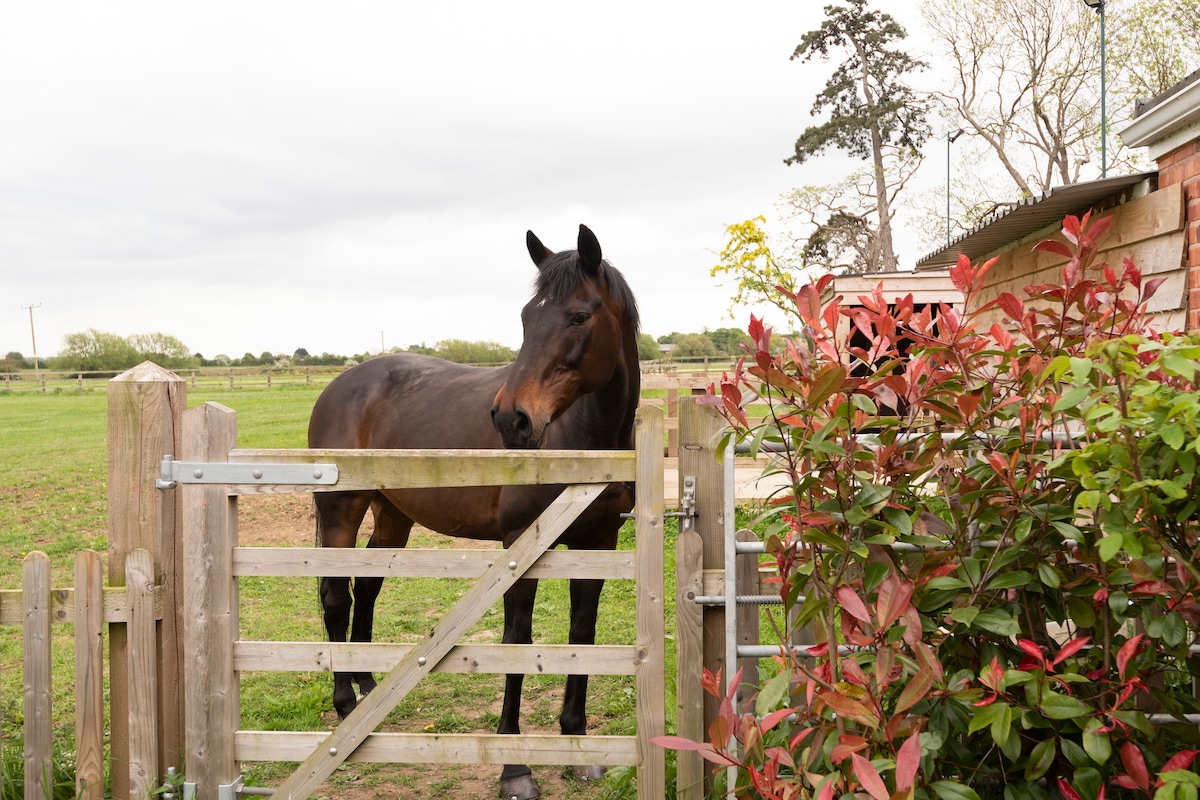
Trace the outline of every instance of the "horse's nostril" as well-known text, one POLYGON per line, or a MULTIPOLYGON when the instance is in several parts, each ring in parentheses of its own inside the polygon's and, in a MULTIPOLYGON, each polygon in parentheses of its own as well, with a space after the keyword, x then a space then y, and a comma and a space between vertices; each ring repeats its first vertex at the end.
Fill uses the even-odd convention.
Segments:
POLYGON ((491 419, 495 422, 497 414, 499 410, 498 404, 492 407, 490 411, 491 419))
POLYGON ((514 428, 522 433, 530 431, 532 428, 531 418, 526 413, 519 409, 517 409, 514 414, 514 428))

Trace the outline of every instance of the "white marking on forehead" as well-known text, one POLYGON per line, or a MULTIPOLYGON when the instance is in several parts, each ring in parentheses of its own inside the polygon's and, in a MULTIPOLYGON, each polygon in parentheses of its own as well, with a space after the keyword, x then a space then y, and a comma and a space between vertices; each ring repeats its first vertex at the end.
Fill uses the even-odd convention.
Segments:
POLYGON ((538 302, 537 307, 541 308, 545 306, 549 301, 553 299, 552 297, 544 297, 538 302))

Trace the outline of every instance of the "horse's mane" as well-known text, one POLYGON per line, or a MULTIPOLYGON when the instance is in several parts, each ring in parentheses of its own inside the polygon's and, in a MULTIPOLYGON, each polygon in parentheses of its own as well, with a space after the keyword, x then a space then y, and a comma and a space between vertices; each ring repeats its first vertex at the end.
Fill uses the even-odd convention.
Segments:
MULTIPOLYGON (((538 275, 535 285, 535 295, 547 293, 555 297, 564 295, 575 289, 584 278, 584 272, 580 267, 577 253, 573 251, 563 251, 550 256, 538 267, 538 275)), ((639 313, 635 297, 621 273, 606 260, 602 260, 603 272, 609 293, 625 308, 635 332, 640 331, 639 313)))

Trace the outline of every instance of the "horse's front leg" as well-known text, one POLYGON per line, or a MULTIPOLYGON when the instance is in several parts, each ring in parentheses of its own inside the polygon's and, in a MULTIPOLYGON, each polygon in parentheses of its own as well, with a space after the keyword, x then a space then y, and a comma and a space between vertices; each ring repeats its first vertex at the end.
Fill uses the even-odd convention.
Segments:
MULTIPOLYGON (((570 619, 569 640, 570 644, 593 645, 595 640, 598 607, 604 580, 572 579, 570 583, 570 619)), ((562 711, 560 717, 560 730, 565 735, 582 735, 586 733, 586 699, 589 675, 579 675, 567 676, 562 711)), ((605 768, 597 765, 577 765, 572 768, 575 776, 583 781, 599 780, 605 775, 605 768)))
MULTIPOLYGON (((504 633, 501 641, 506 644, 532 644, 532 618, 538 580, 530 579, 520 579, 504 594, 504 633)), ((505 764, 500 779, 500 795, 503 800, 534 800, 542 795, 528 765, 522 764, 505 764)), ((524 674, 508 674, 506 678, 505 689, 497 732, 501 734, 520 734, 519 718, 524 674)))
MULTIPOLYGON (((373 638, 373 621, 375 605, 385 579, 375 576, 360 576, 353 581, 354 598, 352 623, 350 631, 350 642, 370 643, 373 638)), ((367 544, 368 548, 389 547, 403 547, 407 544, 413 521, 393 506, 382 500, 377 500, 370 505, 375 522, 374 531, 367 544)), ((354 681, 358 683, 360 695, 364 696, 370 693, 377 685, 374 675, 369 672, 351 673, 354 681)))

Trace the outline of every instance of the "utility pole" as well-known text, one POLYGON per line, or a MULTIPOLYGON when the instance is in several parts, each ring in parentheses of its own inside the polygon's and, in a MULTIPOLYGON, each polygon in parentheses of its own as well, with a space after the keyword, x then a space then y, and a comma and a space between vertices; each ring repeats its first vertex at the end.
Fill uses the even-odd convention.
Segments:
POLYGON ((36 344, 36 338, 34 328, 34 324, 33 309, 40 307, 42 305, 39 303, 21 307, 23 310, 28 309, 29 313, 35 373, 35 381, 39 379, 39 367, 36 344))

